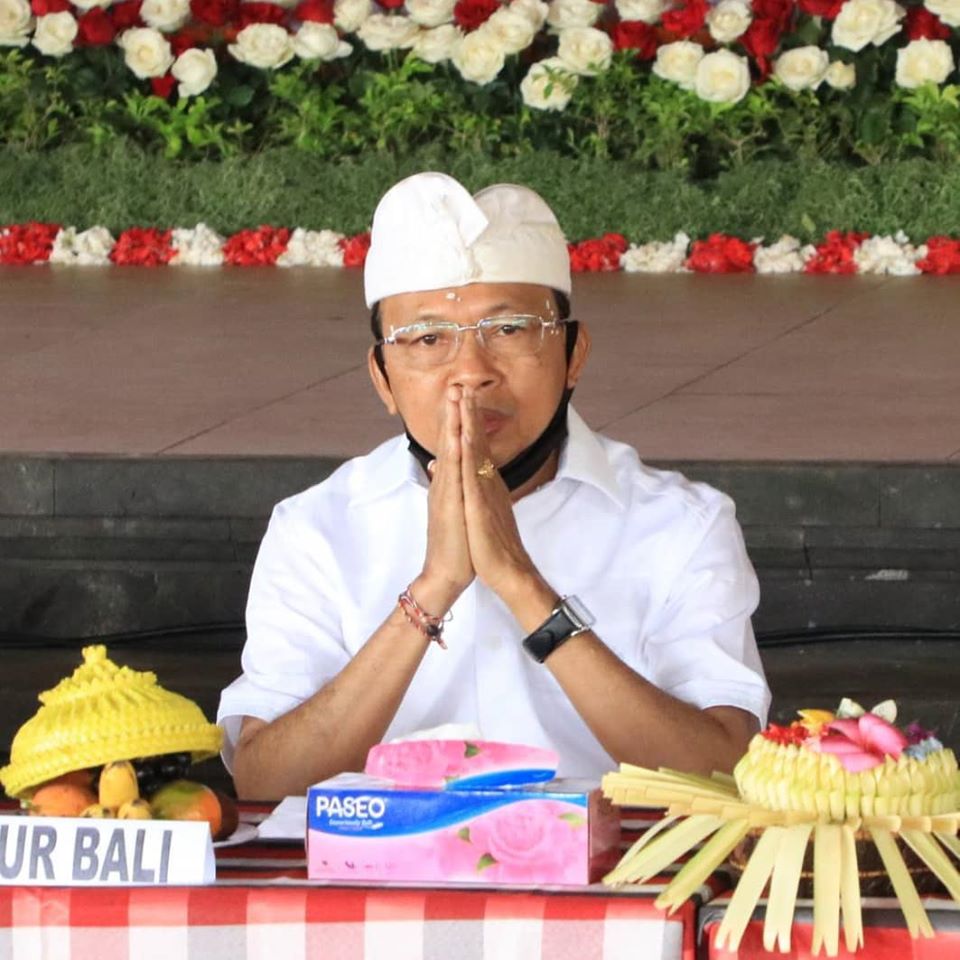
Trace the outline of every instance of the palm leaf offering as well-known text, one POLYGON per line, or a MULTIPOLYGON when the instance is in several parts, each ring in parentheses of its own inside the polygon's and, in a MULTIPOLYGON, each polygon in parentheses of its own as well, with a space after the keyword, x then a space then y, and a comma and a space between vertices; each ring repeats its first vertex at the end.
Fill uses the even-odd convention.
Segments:
POLYGON ((848 699, 836 711, 804 710, 790 726, 770 725, 753 739, 731 776, 716 773, 709 778, 662 768, 655 771, 627 764, 603 778, 604 794, 618 805, 665 808, 667 817, 636 842, 604 880, 609 886, 643 882, 688 856, 655 905, 673 912, 734 852, 748 849, 748 856, 717 933, 717 945, 736 951, 760 899, 767 893, 763 940, 765 950, 789 951, 795 906, 806 872, 813 874, 813 952, 837 957, 841 941, 850 953, 865 945, 860 895, 864 852, 870 850, 898 901, 911 937, 934 937, 934 930, 923 906, 908 859, 938 881, 952 898, 960 903, 960 777, 956 757, 931 734, 913 723, 905 732, 895 727, 896 705, 888 700, 868 712, 848 699))

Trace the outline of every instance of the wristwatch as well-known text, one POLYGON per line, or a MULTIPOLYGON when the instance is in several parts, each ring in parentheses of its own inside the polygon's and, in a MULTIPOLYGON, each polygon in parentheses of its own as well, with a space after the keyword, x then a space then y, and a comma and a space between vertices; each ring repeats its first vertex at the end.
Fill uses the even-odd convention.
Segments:
POLYGON ((547 620, 541 626, 522 641, 523 648, 537 662, 543 663, 550 654, 569 639, 587 631, 596 620, 587 607, 575 595, 560 598, 547 620))

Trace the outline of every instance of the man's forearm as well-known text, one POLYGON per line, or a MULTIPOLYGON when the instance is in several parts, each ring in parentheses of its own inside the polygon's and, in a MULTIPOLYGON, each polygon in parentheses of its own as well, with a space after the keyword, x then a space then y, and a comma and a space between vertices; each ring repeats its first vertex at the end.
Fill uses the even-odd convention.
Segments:
MULTIPOLYGON (((616 761, 656 768, 664 765, 687 772, 731 771, 759 726, 752 715, 735 707, 719 707, 702 710, 678 700, 647 681, 616 656, 598 637, 588 631, 557 648, 545 663, 599 743, 616 761)), ((557 593, 535 573, 518 579, 504 598, 526 634, 532 632, 546 619, 557 599, 557 593)))
POLYGON ((309 785, 345 770, 362 769, 368 749, 382 739, 430 643, 411 625, 397 608, 338 676, 302 704, 269 724, 247 717, 234 756, 234 782, 240 798, 277 800, 284 796, 303 794, 309 785))

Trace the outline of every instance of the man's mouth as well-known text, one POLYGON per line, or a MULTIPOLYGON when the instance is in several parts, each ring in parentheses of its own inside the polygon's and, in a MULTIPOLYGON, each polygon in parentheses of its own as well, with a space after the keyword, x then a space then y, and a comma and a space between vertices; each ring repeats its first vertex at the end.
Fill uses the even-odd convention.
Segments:
POLYGON ((478 416, 485 434, 489 436, 493 435, 500 431, 507 422, 508 418, 505 414, 492 410, 478 410, 478 416))

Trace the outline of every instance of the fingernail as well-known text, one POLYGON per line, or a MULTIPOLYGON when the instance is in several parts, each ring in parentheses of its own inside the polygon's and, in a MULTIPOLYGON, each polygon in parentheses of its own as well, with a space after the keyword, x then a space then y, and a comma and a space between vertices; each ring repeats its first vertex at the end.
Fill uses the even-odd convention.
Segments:
POLYGON ((432 476, 436 465, 436 459, 428 461, 427 468, 428 473, 432 476))

